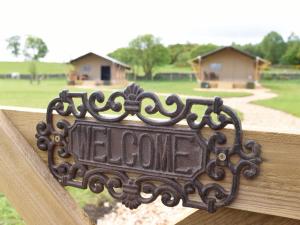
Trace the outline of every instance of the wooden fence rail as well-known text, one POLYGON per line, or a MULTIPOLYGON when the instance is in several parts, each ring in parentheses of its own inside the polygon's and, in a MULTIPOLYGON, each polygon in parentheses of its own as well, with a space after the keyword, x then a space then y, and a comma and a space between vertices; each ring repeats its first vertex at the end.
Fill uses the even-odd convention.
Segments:
MULTIPOLYGON (((35 125, 45 118, 45 113, 30 110, 26 111, 6 108, 0 111, 0 191, 3 192, 28 225, 35 224, 91 224, 88 219, 65 190, 52 177, 46 165, 47 161, 47 153, 37 150, 35 135, 35 125)), ((245 139, 253 139, 262 145, 262 155, 263 161, 260 174, 253 182, 242 178, 238 198, 227 208, 221 209, 214 214, 210 214, 199 210, 192 210, 189 214, 182 217, 176 224, 223 224, 261 224, 265 225, 278 224, 300 224, 300 135, 248 131, 244 131, 245 139)), ((233 137, 233 131, 228 129, 225 132, 229 139, 233 137)), ((222 184, 229 185, 230 181, 225 179, 222 184)))

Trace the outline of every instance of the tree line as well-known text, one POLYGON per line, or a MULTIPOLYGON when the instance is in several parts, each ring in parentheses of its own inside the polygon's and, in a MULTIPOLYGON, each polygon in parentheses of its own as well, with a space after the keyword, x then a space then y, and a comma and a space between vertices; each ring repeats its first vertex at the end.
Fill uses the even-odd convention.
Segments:
POLYGON ((20 36, 18 34, 7 39, 7 49, 10 50, 11 54, 15 56, 16 57, 23 55, 27 61, 30 61, 29 68, 29 69, 31 76, 30 82, 32 83, 33 81, 37 80, 38 84, 41 81, 37 79, 36 62, 45 57, 48 52, 48 48, 46 44, 41 38, 29 35, 25 40, 23 46, 22 45, 22 40, 20 36))
MULTIPOLYGON (((189 61, 196 57, 217 49, 223 46, 210 43, 208 44, 189 43, 181 44, 174 44, 166 46, 162 44, 161 39, 150 34, 145 34, 137 37, 130 41, 127 47, 119 48, 108 55, 130 65, 134 74, 137 73, 138 68, 142 68, 147 79, 151 79, 155 67, 162 65, 171 64, 177 66, 189 66, 189 61)), ((274 64, 293 65, 300 64, 300 37, 294 33, 291 33, 286 42, 279 33, 272 31, 263 37, 260 43, 252 44, 251 43, 243 45, 232 43, 233 46, 251 54, 261 57, 270 61, 274 64)), ((31 81, 36 80, 36 62, 45 57, 48 52, 47 44, 40 37, 29 36, 22 42, 21 37, 17 35, 7 39, 7 47, 15 57, 22 55, 30 62, 30 71, 32 75, 31 81)))
MULTIPOLYGON (((127 47, 119 48, 108 55, 128 64, 131 66, 133 73, 136 73, 138 67, 142 68, 146 78, 150 79, 153 73, 153 69, 157 66, 169 64, 180 66, 188 66, 191 59, 222 47, 222 46, 210 43, 206 44, 189 43, 183 44, 176 44, 165 46, 162 44, 160 39, 150 34, 144 34, 146 35, 141 35, 130 41, 127 47)), ((232 43, 233 46, 241 50, 268 60, 272 62, 272 64, 278 64, 293 65, 300 64, 300 38, 295 33, 291 33, 286 42, 279 33, 272 31, 263 37, 260 43, 252 44, 251 43, 243 45, 232 43)))

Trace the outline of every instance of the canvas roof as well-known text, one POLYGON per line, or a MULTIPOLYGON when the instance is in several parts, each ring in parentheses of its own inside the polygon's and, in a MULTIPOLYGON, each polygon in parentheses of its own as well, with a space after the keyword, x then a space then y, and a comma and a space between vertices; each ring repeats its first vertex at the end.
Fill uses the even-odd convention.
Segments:
POLYGON ((226 47, 221 47, 215 50, 202 55, 197 57, 192 60, 192 62, 197 63, 198 63, 200 58, 202 60, 219 52, 227 49, 231 49, 254 60, 258 60, 260 63, 265 64, 263 63, 269 64, 271 63, 267 60, 261 58, 257 56, 255 56, 239 49, 235 47, 231 46, 224 46, 226 47))
POLYGON ((109 56, 97 54, 93 52, 88 52, 90 53, 85 54, 74 59, 70 60, 70 63, 72 63, 76 61, 89 55, 95 55, 99 57, 107 60, 126 68, 126 69, 130 69, 130 66, 113 58, 109 57, 109 56))

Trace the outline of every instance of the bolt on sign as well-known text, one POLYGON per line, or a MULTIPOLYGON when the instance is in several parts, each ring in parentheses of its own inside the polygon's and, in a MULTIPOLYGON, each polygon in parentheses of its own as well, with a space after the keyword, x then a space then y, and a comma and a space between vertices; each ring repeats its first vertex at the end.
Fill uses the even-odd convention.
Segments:
POLYGON ((222 99, 217 97, 213 100, 188 98, 184 102, 178 95, 171 95, 165 99, 166 107, 155 93, 146 92, 135 84, 131 84, 125 90, 112 93, 107 100, 101 91, 95 92, 89 96, 85 93, 71 93, 67 91, 62 91, 59 96, 50 102, 47 109, 46 122, 40 122, 37 126, 37 146, 42 150, 48 152, 48 160, 49 168, 54 177, 64 186, 71 186, 84 189, 88 188, 95 193, 100 193, 106 188, 111 196, 119 200, 128 208, 134 209, 143 203, 151 203, 160 196, 164 205, 172 207, 178 204, 181 199, 183 206, 204 209, 210 212, 215 212, 218 208, 230 204, 236 198, 238 191, 240 176, 250 179, 258 175, 261 161, 259 144, 252 140, 243 142, 243 137, 240 120, 232 109, 224 105, 222 99), (223 130, 228 124, 234 127, 234 136, 232 144, 228 144, 227 138, 223 130), (193 108, 199 105, 205 107, 204 115, 193 114, 193 108), (231 187, 222 187, 222 181, 228 176, 231 180, 231 187), (208 137, 204 137, 203 132, 204 126, 210 128, 211 132, 208 137), (153 119, 154 114, 161 114, 166 119, 153 119), (124 120, 130 116, 135 116, 139 121, 124 120), (179 122, 184 120, 189 126, 177 126, 179 122), (209 177, 211 183, 201 181, 204 176, 209 177), (176 106, 173 111, 169 111, 165 108, 172 105, 176 106), (76 119, 72 121, 68 115, 73 115, 76 119), (80 100, 80 106, 74 103, 80 100))

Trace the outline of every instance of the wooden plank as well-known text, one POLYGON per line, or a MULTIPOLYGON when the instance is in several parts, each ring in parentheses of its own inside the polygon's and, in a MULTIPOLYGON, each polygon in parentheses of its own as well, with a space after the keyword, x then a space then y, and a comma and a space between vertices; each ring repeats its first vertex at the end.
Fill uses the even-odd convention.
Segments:
POLYGON ((189 215, 185 215, 178 221, 174 223, 177 225, 235 225, 242 225, 240 224, 247 225, 299 225, 300 221, 292 219, 256 213, 233 209, 223 208, 215 214, 210 214, 202 210, 197 210, 189 215))
MULTIPOLYGON (((1 110, 0 113, 0 189, 5 195, 21 216, 28 225, 34 225, 38 224, 49 225, 56 225, 60 224, 77 225, 91 224, 89 220, 79 207, 69 195, 58 183, 53 177, 44 163, 20 133, 9 120, 1 110)), ((28 128, 35 127, 32 123, 28 128)))
MULTIPOLYGON (((256 179, 248 181, 242 177, 239 195, 233 204, 228 207, 244 210, 291 218, 300 219, 300 143, 300 135, 263 132, 248 131, 244 131, 244 139, 253 139, 262 145, 262 156, 264 161, 261 165, 261 173, 256 179)), ((36 147, 35 130, 35 125, 40 121, 45 119, 45 114, 38 112, 24 112, 8 109, 4 111, 24 136, 27 141, 31 144, 40 156, 46 163, 46 153, 38 150, 36 147)), ((227 130, 223 132, 229 137, 229 141, 233 139, 233 130, 227 130)), ((223 185, 230 185, 230 179, 223 181, 223 185)), ((204 135, 208 135, 210 129, 205 129, 203 132, 204 135)))

